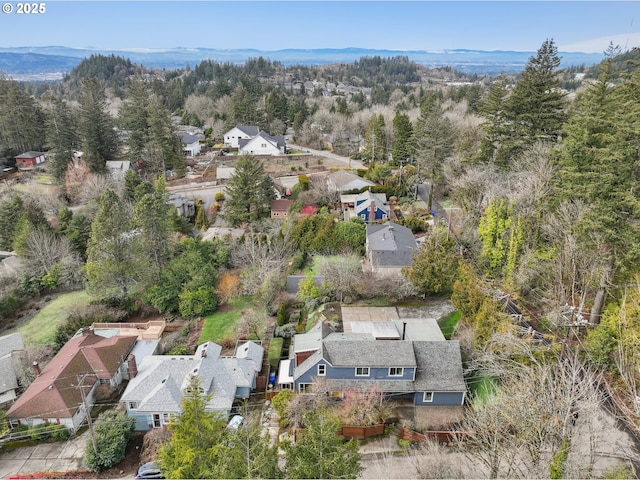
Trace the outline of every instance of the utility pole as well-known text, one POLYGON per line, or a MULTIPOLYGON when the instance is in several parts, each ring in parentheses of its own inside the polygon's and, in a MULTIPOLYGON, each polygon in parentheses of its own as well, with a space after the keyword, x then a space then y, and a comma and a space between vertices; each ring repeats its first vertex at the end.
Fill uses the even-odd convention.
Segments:
POLYGON ((78 382, 78 386, 80 390, 82 399, 82 407, 86 413, 88 425, 93 446, 95 455, 97 453, 97 448, 94 430, 93 431, 93 427, 90 408, 88 406, 86 402, 86 398, 85 393, 83 388, 84 380, 87 374, 85 374, 81 377, 80 375, 77 376, 78 382))

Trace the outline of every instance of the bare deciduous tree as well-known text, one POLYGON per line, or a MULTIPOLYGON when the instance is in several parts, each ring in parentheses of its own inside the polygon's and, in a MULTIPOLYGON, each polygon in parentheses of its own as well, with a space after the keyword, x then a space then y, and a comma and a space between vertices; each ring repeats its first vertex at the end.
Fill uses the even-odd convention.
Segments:
POLYGON ((41 229, 35 229, 30 234, 27 240, 26 259, 27 268, 36 276, 41 276, 50 271, 53 267, 57 265, 59 272, 58 285, 72 285, 80 282, 82 277, 80 272, 82 261, 69 240, 65 237, 62 237, 49 230, 41 229))

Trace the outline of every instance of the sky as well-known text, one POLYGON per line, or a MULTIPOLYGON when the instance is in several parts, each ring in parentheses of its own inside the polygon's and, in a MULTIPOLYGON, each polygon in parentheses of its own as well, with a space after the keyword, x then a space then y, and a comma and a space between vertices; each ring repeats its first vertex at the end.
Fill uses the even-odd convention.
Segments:
POLYGON ((109 50, 187 48, 241 49, 250 48, 266 51, 294 48, 307 49, 356 47, 373 49, 438 51, 448 49, 506 50, 535 52, 546 39, 553 39, 560 52, 602 53, 612 41, 625 50, 640 46, 640 1, 481 1, 312 1, 234 1, 230 2, 158 0, 136 1, 43 1, 45 13, 17 14, 18 1, 0 0, 3 12, 10 9, 11 13, 0 13, 0 47, 41 46, 90 47, 109 50))

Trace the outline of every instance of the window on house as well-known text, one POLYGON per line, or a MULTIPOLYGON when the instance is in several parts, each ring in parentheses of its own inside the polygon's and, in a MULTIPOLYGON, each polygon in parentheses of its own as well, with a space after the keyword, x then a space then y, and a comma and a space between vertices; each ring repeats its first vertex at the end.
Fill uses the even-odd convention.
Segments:
POLYGON ((261 144, 261 148, 266 148, 267 146, 267 144, 261 144))
POLYGON ((369 367, 356 367, 355 372, 355 376, 368 376, 370 375, 370 371, 369 367))
POLYGON ((161 423, 160 414, 153 414, 153 428, 159 428, 162 426, 161 423))
POLYGON ((110 383, 110 379, 101 378, 99 381, 100 384, 108 384, 110 383))
POLYGON ((433 400, 433 392, 423 392, 423 403, 431 403, 433 400))
POLYGON ((130 410, 134 410, 137 409, 138 405, 137 402, 129 402, 128 405, 130 410))
POLYGON ((320 376, 326 376, 326 365, 322 364, 318 364, 320 365, 317 365, 317 375, 320 376))
POLYGON ((312 384, 310 383, 300 383, 299 386, 299 392, 302 393, 311 393, 312 391, 312 384))
POLYGON ((403 376, 403 368, 401 367, 393 367, 389 368, 389 376, 403 376))

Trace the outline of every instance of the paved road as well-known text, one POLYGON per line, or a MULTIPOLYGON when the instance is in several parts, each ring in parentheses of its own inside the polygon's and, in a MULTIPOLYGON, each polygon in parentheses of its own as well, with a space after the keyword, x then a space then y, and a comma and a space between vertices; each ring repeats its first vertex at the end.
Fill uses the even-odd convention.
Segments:
POLYGON ((44 443, 25 447, 21 447, 7 451, 0 450, 0 479, 19 473, 30 473, 43 471, 54 472, 60 472, 85 469, 83 462, 85 448, 89 435, 88 431, 64 442, 44 443))

